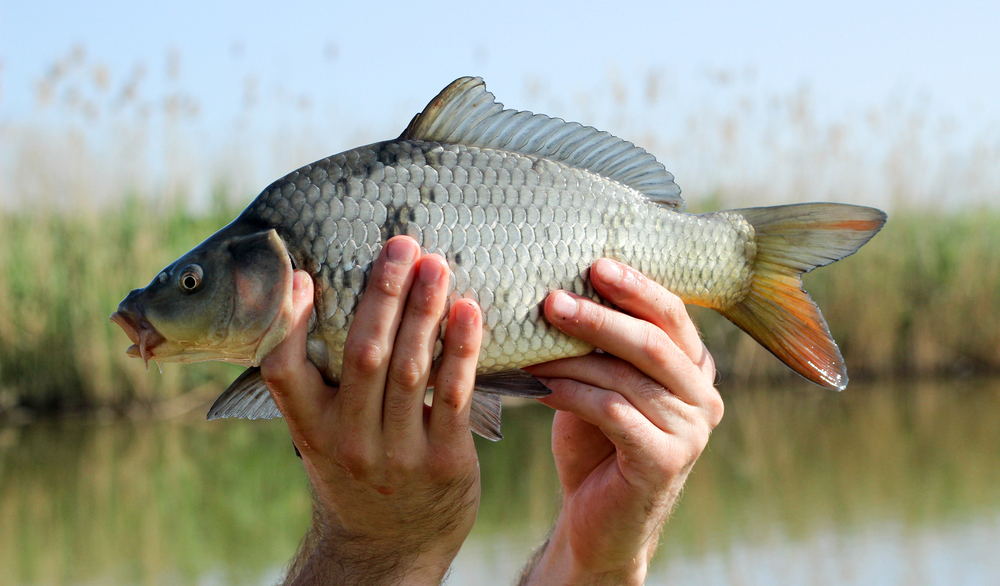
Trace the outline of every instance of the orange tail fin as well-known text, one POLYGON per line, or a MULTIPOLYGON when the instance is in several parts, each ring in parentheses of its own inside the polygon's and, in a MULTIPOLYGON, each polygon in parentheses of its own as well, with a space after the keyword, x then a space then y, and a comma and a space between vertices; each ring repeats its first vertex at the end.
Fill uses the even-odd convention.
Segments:
POLYGON ((770 351, 792 369, 814 383, 833 390, 842 390, 847 386, 848 378, 842 356, 819 309, 802 287, 801 275, 817 267, 829 264, 853 253, 875 235, 885 223, 886 213, 876 209, 849 205, 821 203, 732 210, 743 215, 755 229, 757 244, 753 281, 746 297, 739 303, 720 312, 770 351))

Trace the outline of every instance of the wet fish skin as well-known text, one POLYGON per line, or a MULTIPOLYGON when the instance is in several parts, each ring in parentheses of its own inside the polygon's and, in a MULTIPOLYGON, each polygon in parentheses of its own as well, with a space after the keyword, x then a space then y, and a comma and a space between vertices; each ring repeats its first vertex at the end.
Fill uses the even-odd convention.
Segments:
POLYGON ((650 202, 634 190, 584 170, 517 153, 423 141, 400 140, 362 147, 305 166, 268 187, 240 218, 279 231, 296 265, 310 272, 316 284, 316 328, 310 337, 326 342, 325 373, 334 381, 340 370, 343 345, 356 306, 366 286, 371 264, 386 241, 398 233, 414 237, 425 250, 445 256, 451 272, 452 298, 471 297, 483 307, 485 328, 479 372, 496 372, 588 352, 591 347, 552 328, 540 311, 541 303, 550 291, 561 288, 601 301, 586 277, 591 264, 601 256, 622 260, 670 288, 688 302, 723 308, 739 299, 747 287, 755 248, 751 226, 734 214, 688 215, 650 202))

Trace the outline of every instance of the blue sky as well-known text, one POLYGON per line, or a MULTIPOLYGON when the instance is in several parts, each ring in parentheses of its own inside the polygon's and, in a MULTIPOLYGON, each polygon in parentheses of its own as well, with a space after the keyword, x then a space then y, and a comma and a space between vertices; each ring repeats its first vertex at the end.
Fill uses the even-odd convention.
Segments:
POLYGON ((197 119, 207 136, 223 135, 237 125, 248 96, 256 103, 256 124, 280 126, 324 121, 315 149, 332 152, 356 145, 358 140, 392 137, 441 88, 459 75, 479 74, 504 103, 604 127, 620 134, 643 126, 635 120, 622 120, 611 97, 615 80, 631 90, 630 100, 637 100, 651 71, 659 75, 661 90, 671 98, 653 111, 641 111, 650 124, 665 125, 717 95, 718 80, 732 78, 744 94, 786 96, 807 85, 819 117, 835 118, 849 112, 918 101, 927 112, 947 117, 970 132, 1000 118, 1000 2, 813 2, 762 0, 755 2, 541 2, 253 2, 180 0, 176 2, 0 0, 0 123, 45 120, 59 122, 59 114, 39 109, 35 99, 39 80, 75 46, 85 47, 87 64, 107 66, 113 93, 137 66, 144 68, 143 93, 154 100, 171 92, 193 96, 197 103, 197 119))
POLYGON ((19 116, 29 114, 31 83, 74 44, 83 44, 92 58, 107 64, 113 72, 123 72, 139 61, 154 71, 172 49, 180 54, 182 83, 196 90, 210 108, 234 107, 242 71, 251 70, 269 81, 343 104, 344 109, 365 117, 381 117, 384 104, 410 102, 417 107, 450 80, 464 73, 483 75, 491 84, 520 87, 526 75, 540 76, 553 86, 576 90, 610 67, 618 67, 627 75, 653 67, 684 77, 708 68, 738 70, 752 67, 767 85, 779 92, 808 81, 825 98, 845 106, 883 101, 893 91, 923 91, 944 109, 996 111, 1000 102, 1000 2, 694 2, 687 3, 535 2, 476 3, 472 2, 211 2, 182 0, 177 2, 4 0, 0 5, 0 52, 4 115, 19 116))

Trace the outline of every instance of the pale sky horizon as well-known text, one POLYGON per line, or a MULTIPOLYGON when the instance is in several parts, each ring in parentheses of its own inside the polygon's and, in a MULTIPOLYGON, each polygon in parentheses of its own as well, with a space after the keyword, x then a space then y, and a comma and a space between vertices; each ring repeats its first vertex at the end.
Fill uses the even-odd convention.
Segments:
POLYGON ((102 3, 0 0, 0 126, 60 122, 58 109, 38 107, 37 89, 56 63, 78 46, 85 48, 87 66, 105 65, 111 92, 120 91, 138 65, 145 69, 141 91, 153 101, 173 92, 194 97, 198 123, 208 135, 229 133, 248 99, 257 103, 256 119, 279 129, 298 120, 296 110, 309 110, 309 119, 329 121, 316 148, 332 152, 356 146, 357 140, 391 138, 443 86, 460 75, 480 75, 507 105, 604 127, 613 132, 636 132, 643 124, 678 125, 680 116, 715 98, 720 80, 732 78, 745 94, 786 97, 807 86, 817 117, 831 119, 872 108, 891 109, 910 103, 981 138, 981 129, 989 126, 988 142, 1000 135, 1000 3, 918 1, 813 3, 773 0, 758 2, 638 2, 620 6, 605 2, 414 3, 256 2, 178 0, 170 3, 111 0, 102 3), (622 120, 609 97, 617 80, 637 98, 653 73, 670 99, 652 109, 638 110, 648 121, 622 120), (598 96, 595 104, 580 96, 598 96))

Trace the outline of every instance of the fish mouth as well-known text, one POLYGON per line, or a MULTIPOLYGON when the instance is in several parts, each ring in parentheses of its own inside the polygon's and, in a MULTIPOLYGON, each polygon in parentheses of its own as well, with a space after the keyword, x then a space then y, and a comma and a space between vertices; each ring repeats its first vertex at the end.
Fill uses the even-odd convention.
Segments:
POLYGON ((155 359, 154 350, 158 345, 165 341, 165 337, 161 334, 145 319, 141 316, 137 317, 126 311, 118 310, 111 315, 110 319, 122 328, 133 344, 127 349, 126 354, 133 357, 142 357, 147 370, 150 358, 155 359))

